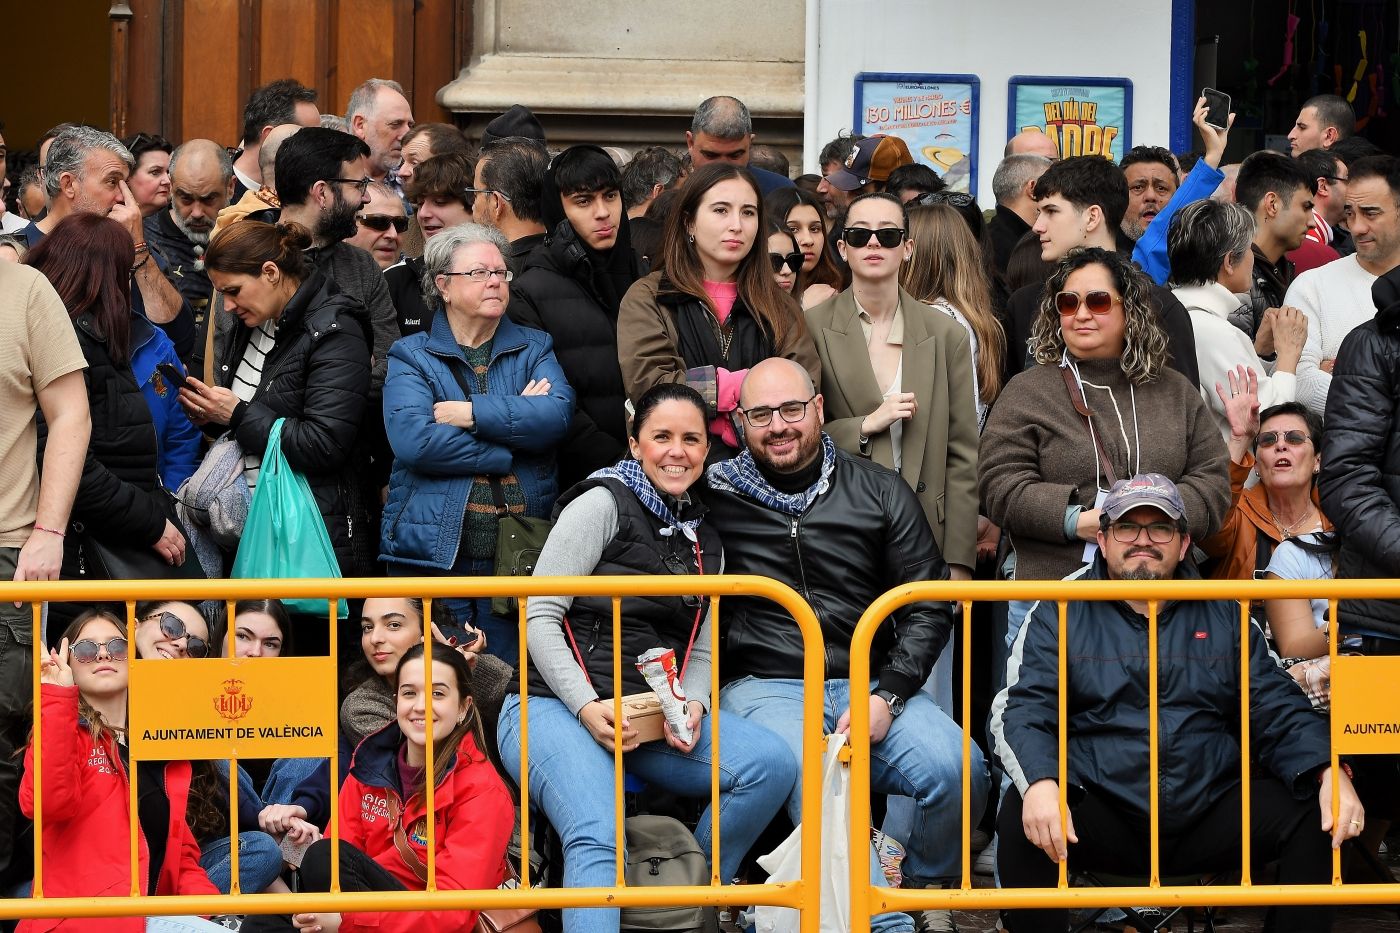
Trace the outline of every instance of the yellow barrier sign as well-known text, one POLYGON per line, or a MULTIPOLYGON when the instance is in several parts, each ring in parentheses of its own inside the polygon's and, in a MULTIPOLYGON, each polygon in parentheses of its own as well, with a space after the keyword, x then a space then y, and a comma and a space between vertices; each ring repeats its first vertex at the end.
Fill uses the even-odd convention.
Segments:
POLYGON ((1400 657, 1384 656, 1337 656, 1331 674, 1331 710, 1339 754, 1400 754, 1400 717, 1392 703, 1378 702, 1378 698, 1391 697, 1396 683, 1400 683, 1400 657))
POLYGON ((336 745, 336 669, 333 659, 325 657, 295 657, 291 658, 132 660, 130 684, 130 748, 133 759, 150 760, 304 757, 329 757, 336 745))

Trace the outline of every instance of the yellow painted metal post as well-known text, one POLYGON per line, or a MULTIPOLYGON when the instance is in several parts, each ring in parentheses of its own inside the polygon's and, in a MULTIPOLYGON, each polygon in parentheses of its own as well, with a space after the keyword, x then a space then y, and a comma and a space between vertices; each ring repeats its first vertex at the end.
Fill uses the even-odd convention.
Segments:
POLYGON ((621 607, 621 597, 613 596, 612 601, 613 708, 614 712, 614 764, 615 854, 616 887, 626 887, 625 870, 625 825, 623 800, 624 776, 622 749, 623 712, 622 708, 621 607))
POLYGON ((1150 766, 1149 812, 1150 826, 1150 869, 1149 886, 1155 888, 1160 886, 1160 859, 1159 855, 1160 821, 1159 792, 1160 788, 1159 733, 1159 676, 1158 601, 1148 600, 1149 722, 1150 766))
POLYGON ((961 601, 963 613, 962 640, 962 702, 963 716, 962 733, 961 828, 962 877, 961 888, 966 891, 971 889, 971 813, 970 809, 971 793, 971 766, 970 759, 972 744, 971 738, 972 704, 971 700, 972 666, 972 600, 961 601))
MULTIPOLYGON (((238 774, 238 760, 236 755, 228 760, 228 787, 230 862, 230 894, 241 893, 240 876, 238 774)), ((225 604, 226 615, 227 657, 232 658, 237 657, 236 644, 236 621, 235 602, 229 599, 225 604)), ((212 645, 213 650, 217 651, 218 645, 212 645)))
MULTIPOLYGON (((340 817, 339 794, 339 754, 340 744, 337 740, 332 749, 329 772, 329 785, 330 821, 328 826, 331 852, 330 865, 330 890, 334 893, 340 893, 340 834, 339 825, 340 817)), ((334 652, 338 649, 335 636, 337 621, 337 601, 331 600, 328 604, 328 624, 332 633, 329 651, 334 652)), ((430 605, 425 603, 425 617, 430 613, 430 605)))
MULTIPOLYGON (((138 781, 136 761, 128 756, 127 776, 128 784, 128 817, 130 848, 129 852, 131 873, 131 893, 133 897, 141 895, 138 834, 139 828, 138 781)), ((129 672, 135 669, 135 602, 129 598, 126 602, 128 657, 129 672)), ((131 724, 129 720, 126 724, 128 732, 128 749, 131 724)))
POLYGON ((1240 738, 1242 777, 1241 800, 1241 850, 1242 854, 1241 885, 1251 885, 1251 804, 1250 753, 1251 740, 1250 721, 1251 697, 1249 671, 1251 623, 1248 600, 1240 600, 1240 738))
MULTIPOLYGON (((1333 830, 1336 831, 1337 823, 1340 818, 1340 779, 1339 744, 1342 727, 1340 716, 1330 716, 1330 747, 1329 751, 1332 792, 1331 810, 1333 830)), ((1338 667, 1337 660, 1340 635, 1338 615, 1338 600, 1333 598, 1328 600, 1328 628, 1329 670, 1334 677, 1338 667)), ((1339 887, 1342 883, 1341 848, 1334 848, 1332 853, 1333 863, 1332 884, 1339 887)))
MULTIPOLYGON (((1057 663, 1058 667, 1057 708, 1057 772, 1061 826, 1063 832, 1069 825, 1069 815, 1067 799, 1067 717, 1068 672, 1067 653, 1068 630, 1067 619, 1067 603, 1064 599, 1057 601, 1058 633, 1057 663)), ((1060 861, 1058 867, 1058 887, 1068 888, 1067 858, 1060 861)), ((1022 628, 1026 625, 1028 620, 1022 620, 1022 628)))
POLYGON ((529 660, 528 656, 527 617, 528 599, 520 596, 517 600, 517 622, 519 646, 518 684, 520 699, 521 773, 520 780, 520 825, 521 853, 519 874, 521 889, 531 888, 530 867, 531 836, 529 785, 528 718, 526 714, 529 660))
POLYGON ((43 898, 43 831, 41 711, 42 704, 40 675, 44 663, 48 658, 46 645, 42 629, 42 603, 35 601, 30 603, 33 623, 31 643, 33 658, 32 708, 33 788, 34 803, 33 832, 34 862, 33 897, 43 898))
MULTIPOLYGON (((432 634, 431 624, 431 599, 424 599, 423 635, 424 641, 424 680, 426 720, 424 788, 427 837, 427 867, 426 890, 432 892, 437 890, 436 868, 435 807, 435 741, 436 719, 433 707, 434 679, 432 667, 435 639, 432 634)), ((406 812, 408 800, 404 799, 401 820, 406 812)))
POLYGON ((721 859, 720 816, 720 725, 718 707, 720 676, 719 667, 720 647, 719 630, 719 596, 710 601, 710 655, 711 661, 710 712, 709 717, 711 734, 710 747, 711 771, 711 820, 712 824, 711 857, 711 885, 719 885, 733 879, 723 879, 720 874, 721 859))

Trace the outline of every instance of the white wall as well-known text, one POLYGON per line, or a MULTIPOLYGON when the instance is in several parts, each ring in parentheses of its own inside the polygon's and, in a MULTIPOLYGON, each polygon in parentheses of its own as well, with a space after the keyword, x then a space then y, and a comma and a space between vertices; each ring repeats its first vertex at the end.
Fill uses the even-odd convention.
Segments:
POLYGON ((981 204, 992 205, 991 179, 1007 140, 1007 81, 1013 74, 1032 75, 1127 77, 1133 81, 1132 144, 1169 145, 1171 3, 1166 0, 1117 0, 1113 3, 1047 3, 1042 0, 809 0, 805 171, 818 172, 816 158, 821 146, 852 126, 854 79, 859 72, 965 73, 981 78, 978 193, 981 204))

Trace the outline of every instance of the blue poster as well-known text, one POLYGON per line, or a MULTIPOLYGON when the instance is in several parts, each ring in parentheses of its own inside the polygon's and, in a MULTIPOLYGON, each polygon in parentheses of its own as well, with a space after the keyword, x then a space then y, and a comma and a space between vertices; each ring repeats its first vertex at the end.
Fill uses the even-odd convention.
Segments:
POLYGON ((1129 79, 1026 76, 1014 76, 1009 80, 1008 120, 1008 138, 1026 130, 1044 132, 1053 140, 1061 158, 1085 155, 1099 155, 1117 162, 1131 146, 1132 83, 1129 79))
POLYGON ((976 180, 980 81, 975 75, 961 75, 861 73, 856 76, 854 131, 864 135, 885 134, 898 136, 905 142, 914 158, 931 167, 945 180, 951 190, 970 193, 975 192, 976 180))

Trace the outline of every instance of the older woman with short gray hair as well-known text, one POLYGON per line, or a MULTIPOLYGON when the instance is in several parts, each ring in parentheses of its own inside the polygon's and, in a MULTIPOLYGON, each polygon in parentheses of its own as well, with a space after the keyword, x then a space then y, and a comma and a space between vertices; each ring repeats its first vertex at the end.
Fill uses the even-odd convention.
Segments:
MULTIPOLYGON (((492 576, 499 514, 548 517, 558 493, 554 450, 568 432, 575 396, 556 360, 549 334, 517 325, 506 317, 511 276, 504 257, 509 245, 499 231, 469 222, 443 231, 427 244, 423 287, 434 313, 430 330, 400 339, 391 349, 384 392, 384 420, 395 459, 382 523, 381 554, 391 575, 492 576)), ((514 623, 491 614, 490 599, 444 599, 452 617, 443 634, 468 643, 484 630, 490 652, 515 665, 519 647, 514 623)))

